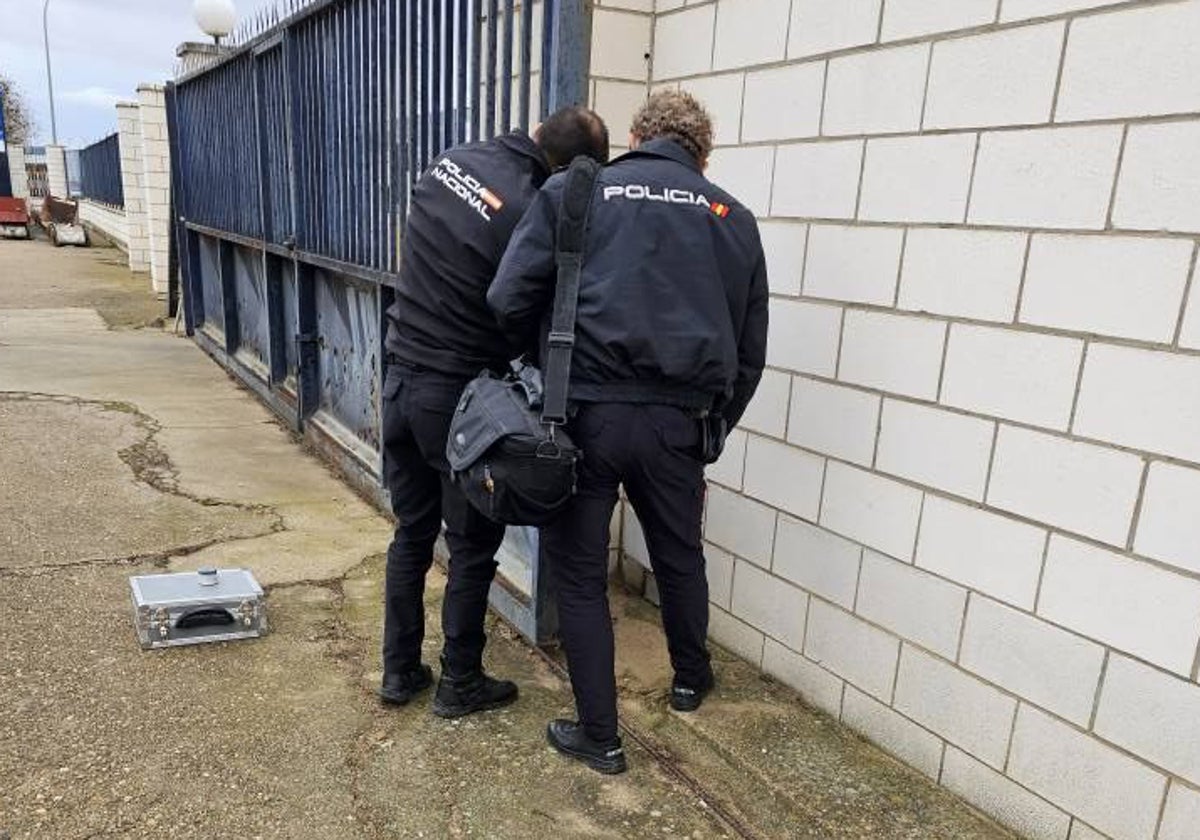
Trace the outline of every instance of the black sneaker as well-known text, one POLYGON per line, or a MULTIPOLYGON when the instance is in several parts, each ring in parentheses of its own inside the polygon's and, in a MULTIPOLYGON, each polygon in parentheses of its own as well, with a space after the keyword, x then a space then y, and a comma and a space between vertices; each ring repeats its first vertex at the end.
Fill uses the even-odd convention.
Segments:
POLYGON ((493 679, 481 671, 462 677, 452 677, 444 671, 439 681, 432 708, 434 714, 443 718, 458 718, 472 713, 500 708, 511 704, 518 699, 518 686, 510 681, 493 679))
POLYGON ((676 678, 673 682, 671 689, 669 702, 672 709, 681 712, 692 712, 698 709, 707 695, 711 692, 715 684, 715 679, 710 675, 705 684, 699 687, 686 686, 676 678))
POLYGON ((627 771, 627 763, 620 737, 604 744, 593 740, 586 735, 581 724, 566 719, 555 719, 547 726, 547 739, 551 746, 561 754, 579 760, 592 769, 604 774, 619 774, 627 771))
POLYGON ((383 703, 391 705, 406 705, 418 694, 432 685, 432 674, 431 669, 428 665, 422 664, 412 670, 402 673, 385 674, 378 695, 383 703))

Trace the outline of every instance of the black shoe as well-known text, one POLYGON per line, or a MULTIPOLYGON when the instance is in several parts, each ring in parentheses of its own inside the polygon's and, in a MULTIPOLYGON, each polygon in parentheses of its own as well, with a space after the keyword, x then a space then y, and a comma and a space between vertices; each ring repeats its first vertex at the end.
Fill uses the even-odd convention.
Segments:
POLYGON ((700 687, 686 686, 676 678, 673 682, 670 694, 670 705, 672 709, 682 712, 692 712, 698 709, 707 695, 711 692, 715 684, 715 679, 710 675, 706 682, 700 687))
POLYGON ((555 719, 547 726, 547 739, 551 746, 562 754, 580 761, 592 769, 604 774, 619 774, 627 771, 627 764, 620 737, 606 743, 596 742, 587 736, 581 724, 566 719, 555 719))
POLYGON ((417 667, 406 672, 389 674, 385 673, 378 694, 383 703, 393 705, 406 705, 418 694, 432 685, 432 672, 428 665, 422 664, 417 667))
POLYGON ((450 676, 443 666, 443 672, 439 681, 432 708, 434 714, 443 718, 457 718, 476 712, 490 710, 510 705, 518 699, 518 686, 510 681, 492 679, 481 670, 463 677, 450 676))

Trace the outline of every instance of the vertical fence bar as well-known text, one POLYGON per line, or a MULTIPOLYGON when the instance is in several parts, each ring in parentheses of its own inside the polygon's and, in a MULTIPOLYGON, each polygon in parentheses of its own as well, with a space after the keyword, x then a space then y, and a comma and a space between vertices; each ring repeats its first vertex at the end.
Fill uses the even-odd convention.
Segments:
POLYGON ((470 98, 470 120, 472 127, 470 140, 478 140, 482 136, 480 104, 481 105, 483 82, 481 77, 482 65, 482 8, 480 0, 469 0, 469 12, 472 50, 471 55, 471 68, 469 83, 471 89, 470 98))
POLYGON ((555 7, 558 0, 543 0, 542 50, 540 76, 539 119, 544 120, 551 112, 550 106, 552 101, 551 88, 552 66, 554 58, 553 47, 553 35, 555 24, 555 7))
MULTIPOLYGON (((411 62, 411 4, 406 0, 396 3, 399 52, 396 71, 399 76, 397 89, 402 93, 397 111, 398 115, 397 123, 395 181, 396 189, 394 201, 399 207, 397 229, 392 237, 393 242, 397 241, 400 227, 407 219, 410 174, 412 170, 412 145, 410 137, 413 123, 409 116, 413 100, 414 83, 411 62)), ((392 270, 398 270, 399 256, 397 252, 393 258, 392 270)))
POLYGON ((532 40, 533 8, 533 0, 522 0, 521 13, 521 29, 519 95, 519 127, 525 131, 530 131, 532 40))
POLYGON ((467 89, 472 55, 470 36, 473 29, 468 0, 458 0, 457 25, 457 46, 455 62, 456 70, 456 126, 454 142, 459 143, 465 142, 469 139, 467 133, 468 105, 471 100, 467 89))
POLYGON ((504 0, 504 12, 505 30, 502 50, 501 111, 499 133, 506 133, 512 129, 512 102, 514 43, 515 38, 514 13, 514 0, 504 0))
POLYGON ((592 22, 591 9, 591 0, 557 0, 551 37, 553 59, 550 64, 551 76, 549 112, 571 105, 585 105, 588 100, 587 93, 588 71, 590 64, 592 22))
POLYGON ((235 246, 227 240, 218 239, 218 263, 223 303, 225 350, 228 355, 233 356, 239 348, 240 336, 239 311, 236 290, 236 281, 235 246))
POLYGON ((441 145, 439 152, 454 145, 455 105, 454 86, 457 75, 455 68, 456 45, 455 28, 455 4, 450 0, 445 1, 445 13, 441 55, 439 61, 442 68, 441 111, 441 145))
POLYGON ((497 31, 498 23, 497 18, 499 13, 498 0, 488 0, 487 25, 487 51, 488 59, 486 69, 486 107, 484 136, 489 139, 496 135, 496 84, 498 35, 497 31))
POLYGON ((430 26, 430 47, 428 57, 430 64, 430 78, 427 93, 429 105, 429 120, 431 131, 431 142, 427 162, 432 161, 433 157, 444 148, 444 140, 442 133, 442 109, 445 104, 441 102, 442 82, 443 8, 445 0, 432 0, 432 10, 430 26))

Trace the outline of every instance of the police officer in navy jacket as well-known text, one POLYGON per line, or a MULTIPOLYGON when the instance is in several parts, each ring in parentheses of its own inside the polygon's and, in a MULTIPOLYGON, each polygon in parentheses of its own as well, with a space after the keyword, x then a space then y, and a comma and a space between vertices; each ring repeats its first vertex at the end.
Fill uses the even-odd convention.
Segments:
MULTIPOLYGON (((670 703, 677 711, 695 711, 714 684, 707 648, 708 592, 701 535, 704 488, 703 466, 721 426, 734 428, 757 387, 765 361, 768 291, 764 256, 753 212, 703 176, 712 143, 711 119, 689 94, 669 91, 653 95, 633 120, 629 152, 601 170, 590 203, 569 394, 576 411, 569 432, 584 454, 576 497, 560 519, 542 530, 543 556, 557 589, 561 638, 568 658, 579 721, 553 720, 547 732, 552 746, 602 772, 619 773, 627 767, 617 729, 613 637, 606 590, 610 518, 622 483, 643 527, 661 598, 663 622, 674 672, 670 703)), ((549 179, 516 229, 487 299, 512 342, 527 346, 545 342, 545 318, 554 298, 554 244, 564 176, 549 179)))
POLYGON ((552 114, 531 137, 518 130, 488 141, 465 144, 439 154, 415 186, 403 241, 400 274, 393 305, 387 310, 387 370, 383 393, 383 440, 385 476, 397 522, 387 561, 381 697, 385 703, 404 704, 432 684, 432 670, 420 661, 424 628, 423 584, 444 519, 450 558, 442 616, 444 639, 441 675, 433 706, 437 715, 454 717, 511 703, 518 696, 515 684, 486 676, 481 665, 488 592, 496 570, 495 555, 505 531, 473 509, 450 480, 445 451, 450 419, 465 384, 484 369, 503 371, 514 354, 486 304, 485 294, 516 224, 553 170, 584 154, 604 162, 608 156, 608 130, 593 112, 572 106, 552 114))

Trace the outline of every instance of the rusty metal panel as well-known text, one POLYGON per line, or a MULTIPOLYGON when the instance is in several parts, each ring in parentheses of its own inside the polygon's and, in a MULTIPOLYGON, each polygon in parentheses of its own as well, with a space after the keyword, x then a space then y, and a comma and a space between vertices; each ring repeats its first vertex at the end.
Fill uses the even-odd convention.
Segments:
POLYGON ((320 408, 329 414, 366 446, 378 451, 380 444, 378 401, 380 374, 380 321, 378 311, 378 287, 319 269, 315 271, 320 381, 320 408))
POLYGON ((264 270, 261 253, 242 246, 234 246, 234 284, 237 302, 239 333, 238 350, 247 355, 256 363, 265 367, 269 366, 270 329, 269 325, 264 270))

